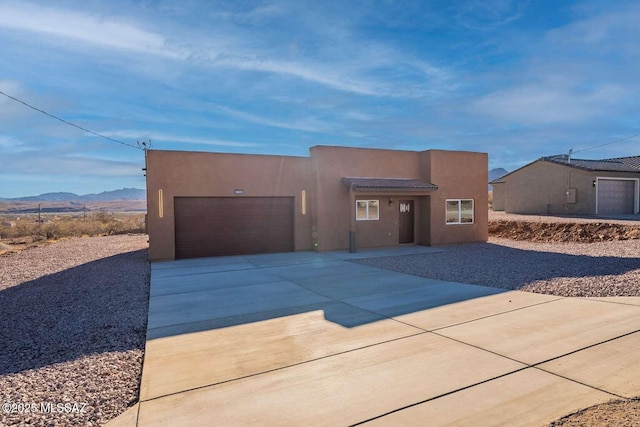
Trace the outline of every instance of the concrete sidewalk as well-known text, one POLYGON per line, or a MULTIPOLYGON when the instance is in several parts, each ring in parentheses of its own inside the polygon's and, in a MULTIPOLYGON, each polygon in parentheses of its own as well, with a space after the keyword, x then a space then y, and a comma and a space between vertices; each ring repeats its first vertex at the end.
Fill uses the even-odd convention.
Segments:
POLYGON ((432 280, 351 263, 348 258, 398 255, 436 251, 427 247, 409 246, 393 249, 347 254, 302 253, 187 260, 152 264, 148 333, 139 404, 108 425, 112 426, 199 425, 445 425, 543 425, 572 411, 615 398, 640 395, 640 367, 636 361, 640 342, 640 298, 587 299, 566 298, 432 280))

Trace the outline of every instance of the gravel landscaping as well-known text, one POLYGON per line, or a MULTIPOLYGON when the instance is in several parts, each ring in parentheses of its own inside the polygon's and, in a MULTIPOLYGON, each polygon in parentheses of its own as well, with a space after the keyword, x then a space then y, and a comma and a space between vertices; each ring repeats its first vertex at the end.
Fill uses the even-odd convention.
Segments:
POLYGON ((531 215, 515 214, 489 210, 488 215, 489 222, 502 221, 512 221, 534 223, 567 223, 578 224, 601 223, 625 225, 636 226, 640 226, 640 215, 627 215, 624 220, 619 218, 615 219, 595 216, 567 216, 537 215, 531 215))
POLYGON ((549 427, 600 427, 604 426, 611 427, 631 427, 640 425, 640 399, 631 399, 624 401, 620 400, 594 406, 566 416, 550 424, 549 427))
POLYGON ((468 244, 443 247, 444 252, 398 257, 393 257, 354 261, 367 265, 434 279, 563 296, 582 297, 640 296, 640 240, 616 241, 593 243, 535 243, 494 238, 490 238, 487 243, 468 244))
POLYGON ((149 264, 147 260, 147 235, 129 235, 104 237, 76 238, 0 256, 0 312, 2 316, 0 363, 0 400, 13 406, 4 407, 0 415, 0 425, 100 425, 117 416, 137 401, 146 331, 149 284, 149 264))
MULTIPOLYGON (((0 413, 0 425, 36 425, 40 426, 101 425, 117 416, 138 400, 145 340, 149 290, 149 269, 146 234, 70 239, 0 256, 0 312, 2 316, 0 335, 0 396, 2 402, 16 405, 0 413), (57 404, 70 404, 57 412, 57 404)), ((640 296, 640 240, 610 241, 591 243, 536 243, 491 237, 487 243, 445 246, 441 253, 358 260, 354 262, 430 278, 563 296, 640 296)), ((556 421, 553 426, 636 425, 640 418, 638 399, 592 407, 556 421)))

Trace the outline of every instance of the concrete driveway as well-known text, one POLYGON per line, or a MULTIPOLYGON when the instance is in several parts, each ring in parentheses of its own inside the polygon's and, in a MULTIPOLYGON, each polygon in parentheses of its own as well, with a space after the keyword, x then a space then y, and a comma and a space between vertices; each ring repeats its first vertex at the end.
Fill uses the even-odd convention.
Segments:
POLYGON ((399 255, 437 251, 426 247, 412 246, 359 253, 302 253, 185 260, 152 264, 149 324, 139 403, 109 425, 170 426, 219 425, 448 425, 542 425, 578 409, 615 398, 640 395, 640 370, 637 357, 640 346, 640 298, 585 299, 565 298, 426 279, 348 262, 348 258, 399 255))

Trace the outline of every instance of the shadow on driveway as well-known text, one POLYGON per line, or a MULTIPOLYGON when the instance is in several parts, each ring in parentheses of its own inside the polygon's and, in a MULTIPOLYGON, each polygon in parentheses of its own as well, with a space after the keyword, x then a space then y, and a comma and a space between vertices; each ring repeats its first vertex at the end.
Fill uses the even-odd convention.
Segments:
MULTIPOLYGON (((345 261, 355 258, 348 254, 324 253, 295 253, 271 255, 178 261, 171 263, 153 263, 147 340, 235 326, 317 311, 322 311, 325 319, 346 328, 353 328, 392 317, 506 292, 502 289, 427 279, 408 274, 402 274, 345 261)), ((402 259, 409 254, 405 246, 396 251, 369 251, 369 256, 401 253, 388 259, 402 259)), ((440 249, 414 247, 413 252, 428 252, 424 258, 434 256, 440 249)), ((376 267, 377 260, 387 258, 377 258, 370 261, 376 267)), ((367 252, 360 252, 359 257, 367 256, 367 252)))

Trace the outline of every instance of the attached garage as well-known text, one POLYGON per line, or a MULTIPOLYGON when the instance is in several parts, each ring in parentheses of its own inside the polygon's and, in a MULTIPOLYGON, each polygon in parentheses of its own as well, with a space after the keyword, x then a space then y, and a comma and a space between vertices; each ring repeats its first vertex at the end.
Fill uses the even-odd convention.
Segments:
POLYGON ((635 199, 637 180, 632 179, 597 178, 597 214, 604 215, 612 215, 635 214, 635 199))
POLYGON ((285 252, 292 252, 294 248, 294 197, 175 197, 174 202, 175 224, 175 259, 188 258, 285 252))
POLYGON ((445 211, 448 199, 472 199, 476 206, 487 206, 487 154, 436 150, 415 151, 387 150, 326 146, 311 147, 309 156, 293 156, 146 150, 147 205, 147 227, 149 239, 149 259, 153 261, 207 257, 311 251, 354 250, 403 244, 432 245, 487 241, 487 211, 477 208, 474 222, 455 225, 446 222, 445 211), (366 219, 358 210, 366 200, 366 219), (439 188, 434 182, 446 183, 439 188))

